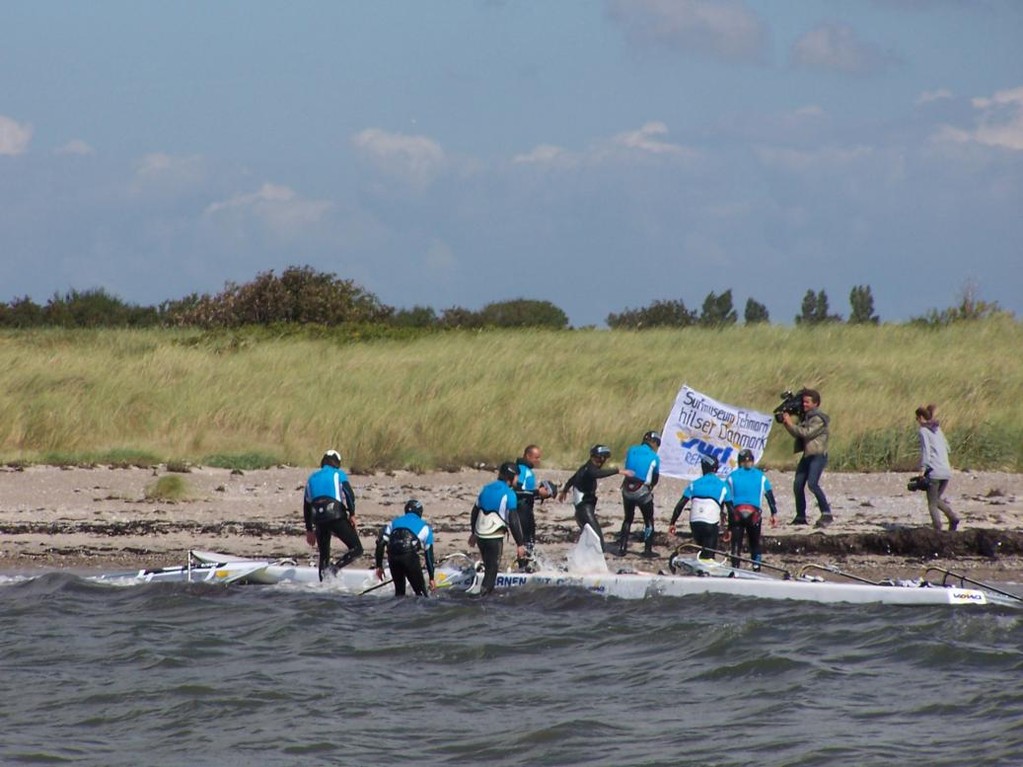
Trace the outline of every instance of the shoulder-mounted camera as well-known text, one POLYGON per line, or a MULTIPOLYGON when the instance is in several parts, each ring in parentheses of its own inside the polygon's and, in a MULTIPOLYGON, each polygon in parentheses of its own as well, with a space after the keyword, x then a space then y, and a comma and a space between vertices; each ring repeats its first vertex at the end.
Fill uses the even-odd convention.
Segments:
POLYGON ((802 391, 794 392, 787 390, 779 395, 782 401, 773 411, 776 423, 782 423, 782 414, 785 413, 796 416, 803 416, 802 391))

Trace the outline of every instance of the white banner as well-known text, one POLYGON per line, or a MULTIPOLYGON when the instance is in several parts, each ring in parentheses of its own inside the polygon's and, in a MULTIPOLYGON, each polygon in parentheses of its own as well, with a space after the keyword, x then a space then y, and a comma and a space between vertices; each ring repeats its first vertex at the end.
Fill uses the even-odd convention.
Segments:
POLYGON ((772 414, 758 412, 720 402, 683 385, 676 397, 674 404, 662 431, 662 442, 658 452, 661 462, 660 474, 689 480, 701 476, 700 460, 703 455, 715 456, 720 464, 719 475, 726 476, 736 466, 738 452, 745 448, 750 449, 758 463, 766 447, 769 433, 774 420, 772 414))

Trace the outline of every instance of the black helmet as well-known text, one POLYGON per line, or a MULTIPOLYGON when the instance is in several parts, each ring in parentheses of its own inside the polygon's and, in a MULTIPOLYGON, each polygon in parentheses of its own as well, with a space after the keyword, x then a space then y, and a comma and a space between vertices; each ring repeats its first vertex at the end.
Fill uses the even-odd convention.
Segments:
POLYGON ((705 475, 717 472, 720 465, 718 459, 713 456, 704 455, 700 457, 703 473, 705 475))
POLYGON ((420 517, 422 517, 424 509, 422 503, 416 499, 410 499, 405 503, 404 511, 406 514, 411 513, 415 514, 420 517))
POLYGON ((600 457, 605 459, 611 456, 611 451, 609 447, 603 444, 597 444, 590 448, 590 457, 600 457))
POLYGON ((643 442, 645 443, 656 442, 659 447, 662 441, 660 433, 652 430, 645 433, 643 437, 643 442))
POLYGON ((753 462, 755 460, 753 452, 749 449, 744 449, 739 452, 737 459, 740 464, 747 461, 753 462))
POLYGON ((329 449, 324 454, 321 460, 321 467, 329 465, 335 468, 340 468, 341 464, 341 455, 337 450, 329 449))
POLYGON ((502 480, 513 480, 517 478, 519 473, 519 469, 517 464, 513 462, 505 462, 501 464, 498 473, 498 477, 502 480))

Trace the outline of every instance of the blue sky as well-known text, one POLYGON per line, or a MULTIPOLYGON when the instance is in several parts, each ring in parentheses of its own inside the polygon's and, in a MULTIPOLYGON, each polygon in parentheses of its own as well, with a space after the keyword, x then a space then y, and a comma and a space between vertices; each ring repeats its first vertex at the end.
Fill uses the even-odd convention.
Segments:
POLYGON ((767 305, 773 322, 791 323, 806 289, 827 291, 832 310, 847 316, 852 286, 869 284, 882 320, 900 321, 957 303, 966 289, 1023 317, 1023 4, 1008 0, 412 0, 261 2, 8 0, 0 4, 0 301, 27 295, 42 304, 56 292, 101 288, 130 302, 149 305, 250 280, 261 272, 299 264, 353 279, 389 305, 478 308, 489 302, 521 297, 552 301, 567 312, 573 325, 602 324, 608 314, 670 298, 698 310, 707 294, 731 289, 740 315, 748 297, 767 305))

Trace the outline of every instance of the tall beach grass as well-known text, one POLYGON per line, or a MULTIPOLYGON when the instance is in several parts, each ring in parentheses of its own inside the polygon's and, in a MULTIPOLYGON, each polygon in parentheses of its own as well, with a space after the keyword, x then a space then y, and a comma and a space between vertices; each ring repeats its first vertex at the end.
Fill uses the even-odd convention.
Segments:
MULTIPOLYGON (((397 468, 425 470, 496 462, 517 455, 529 441, 543 445, 547 466, 570 468, 582 462, 592 442, 610 443, 617 458, 648 429, 661 427, 683 382, 720 400, 770 412, 783 389, 811 386, 822 391, 822 407, 832 418, 831 468, 850 470, 912 469, 918 457, 913 409, 936 401, 957 468, 1023 470, 1023 325, 1004 318, 935 329, 912 326, 764 326, 631 332, 592 330, 447 332, 403 340, 352 341, 348 335, 319 332, 276 335, 258 329, 217 335, 181 330, 9 331, 0 334, 0 459, 5 462, 96 463, 183 461, 221 465, 314 464, 325 447, 337 447, 355 472, 397 468)), ((786 467, 795 464, 788 435, 775 426, 764 459, 769 466, 786 467)))

